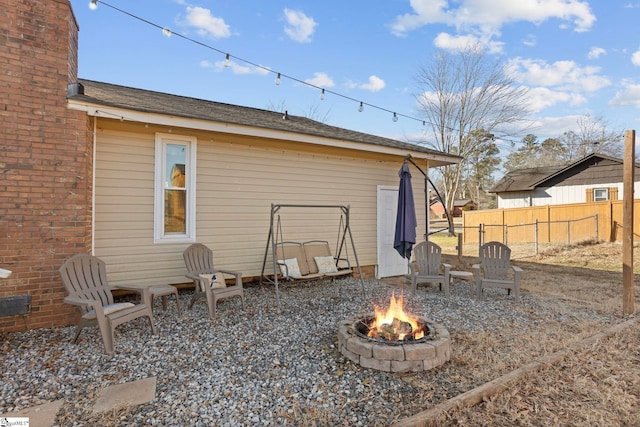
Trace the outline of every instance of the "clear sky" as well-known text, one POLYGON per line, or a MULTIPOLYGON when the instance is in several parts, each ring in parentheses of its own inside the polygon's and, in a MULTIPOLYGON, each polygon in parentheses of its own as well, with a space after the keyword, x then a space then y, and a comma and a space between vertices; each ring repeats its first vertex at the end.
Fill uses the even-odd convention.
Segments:
MULTIPOLYGON (((274 110, 288 110, 290 114, 308 116, 337 126, 406 141, 421 139, 425 132, 416 103, 418 70, 431 62, 437 49, 455 49, 471 40, 480 42, 495 56, 513 67, 518 85, 527 86, 535 127, 528 131, 544 139, 576 128, 576 118, 585 114, 605 117, 611 130, 638 129, 640 116, 640 0, 325 0, 319 1, 295 0, 104 0, 92 11, 89 0, 70 0, 80 27, 79 74, 82 78, 227 103, 274 110), (321 100, 321 91, 302 82, 326 89, 325 100, 321 100), (155 25, 172 30, 169 38, 155 25), (274 84, 279 71, 283 76, 279 85, 274 84), (225 53, 230 54, 230 63, 225 67, 225 53), (363 112, 357 111, 361 100, 365 104, 363 112), (397 112, 399 119, 394 123, 391 112, 397 112)), ((508 155, 507 144, 500 144, 503 156, 508 155)))

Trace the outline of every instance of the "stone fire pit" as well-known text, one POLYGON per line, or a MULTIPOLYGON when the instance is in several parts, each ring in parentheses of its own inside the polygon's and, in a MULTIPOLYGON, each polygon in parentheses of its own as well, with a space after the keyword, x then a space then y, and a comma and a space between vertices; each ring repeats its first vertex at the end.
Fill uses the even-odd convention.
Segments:
POLYGON ((341 321, 338 328, 338 348, 343 355, 353 362, 363 367, 388 372, 400 373, 411 372, 418 372, 432 369, 443 364, 449 360, 451 355, 450 342, 450 336, 447 330, 442 326, 425 319, 420 320, 428 325, 429 333, 426 337, 415 341, 387 341, 369 338, 358 332, 358 327, 362 322, 362 317, 341 321))

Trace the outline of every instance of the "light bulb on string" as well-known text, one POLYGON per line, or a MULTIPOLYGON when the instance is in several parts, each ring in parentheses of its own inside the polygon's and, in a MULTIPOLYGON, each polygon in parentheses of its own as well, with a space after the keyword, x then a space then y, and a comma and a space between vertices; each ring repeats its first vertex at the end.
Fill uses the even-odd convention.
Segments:
POLYGON ((360 112, 362 112, 364 109, 363 102, 360 102, 360 104, 358 110, 360 112))
POLYGON ((325 98, 325 89, 322 89, 320 97, 320 100, 324 100, 325 98))
POLYGON ((227 53, 225 58, 224 67, 228 67, 230 64, 230 55, 231 54, 227 53))
POLYGON ((396 113, 394 111, 393 115, 393 119, 392 117, 393 122, 397 122, 398 121, 398 117, 396 113))
POLYGON ((171 30, 167 28, 163 28, 162 30, 162 34, 167 37, 171 37, 172 33, 172 31, 171 30))
POLYGON ((98 0, 91 0, 89 4, 89 8, 92 10, 96 10, 97 8, 97 4, 98 0))
POLYGON ((276 85, 280 85, 281 81, 281 73, 277 73, 277 78, 275 79, 275 83, 276 85))

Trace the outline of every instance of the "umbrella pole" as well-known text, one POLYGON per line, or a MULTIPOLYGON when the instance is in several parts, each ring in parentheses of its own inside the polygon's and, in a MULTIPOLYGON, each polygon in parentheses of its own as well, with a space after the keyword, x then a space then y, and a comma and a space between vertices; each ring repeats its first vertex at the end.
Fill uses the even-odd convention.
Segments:
POLYGON ((438 191, 429 178, 426 172, 421 169, 413 160, 412 155, 407 155, 404 162, 408 161, 424 176, 425 182, 424 188, 425 196, 425 215, 426 229, 425 240, 427 240, 429 227, 428 228, 429 220, 429 207, 428 188, 428 184, 430 184, 443 206, 449 227, 449 232, 452 233, 454 232, 453 228, 452 219, 448 212, 446 204, 444 200, 438 191))

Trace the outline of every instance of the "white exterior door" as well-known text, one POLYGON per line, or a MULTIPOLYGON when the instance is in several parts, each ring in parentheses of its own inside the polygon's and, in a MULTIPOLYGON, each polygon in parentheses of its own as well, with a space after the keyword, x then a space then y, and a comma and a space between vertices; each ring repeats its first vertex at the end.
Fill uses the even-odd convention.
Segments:
POLYGON ((405 259, 393 248, 398 199, 398 187, 382 186, 378 186, 377 191, 377 266, 376 277, 379 278, 403 275, 408 273, 408 260, 405 259))

